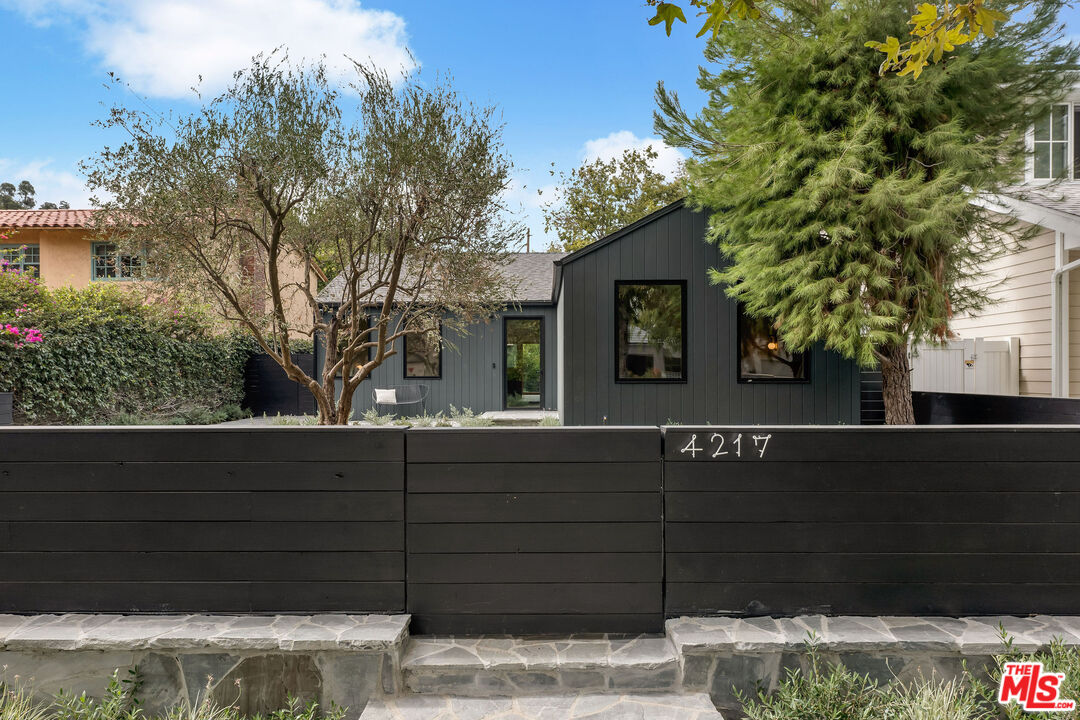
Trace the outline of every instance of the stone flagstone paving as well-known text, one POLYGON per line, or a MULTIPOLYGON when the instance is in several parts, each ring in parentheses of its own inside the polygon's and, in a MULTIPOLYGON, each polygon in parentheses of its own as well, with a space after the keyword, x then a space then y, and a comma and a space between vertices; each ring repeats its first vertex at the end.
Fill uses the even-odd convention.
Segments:
POLYGON ((440 695, 496 696, 549 695, 564 691, 573 696, 588 692, 668 692, 678 689, 678 659, 672 645, 665 636, 626 636, 596 635, 562 637, 415 637, 410 639, 402 663, 405 685, 410 692, 440 695))
POLYGON ((589 694, 506 698, 472 698, 437 696, 411 696, 383 701, 371 701, 359 720, 577 720, 723 720, 706 694, 696 694, 618 695, 589 694))

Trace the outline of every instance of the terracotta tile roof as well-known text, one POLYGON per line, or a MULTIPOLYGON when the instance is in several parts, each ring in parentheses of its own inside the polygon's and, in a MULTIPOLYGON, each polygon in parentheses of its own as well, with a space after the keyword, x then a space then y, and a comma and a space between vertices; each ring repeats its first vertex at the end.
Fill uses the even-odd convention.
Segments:
POLYGON ((88 209, 70 209, 66 210, 0 210, 0 228, 88 228, 92 216, 95 211, 88 209))

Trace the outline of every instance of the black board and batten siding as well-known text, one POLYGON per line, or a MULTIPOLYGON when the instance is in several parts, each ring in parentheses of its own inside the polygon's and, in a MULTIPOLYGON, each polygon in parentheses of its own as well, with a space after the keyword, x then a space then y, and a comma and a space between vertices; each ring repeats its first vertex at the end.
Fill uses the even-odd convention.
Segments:
POLYGON ((0 465, 0 612, 202 612, 219 613, 400 612, 404 610, 404 543, 403 530, 404 430, 331 428, 226 429, 218 428, 29 428, 4 430, 0 436, 4 450, 0 465))
POLYGON ((722 428, 665 428, 666 613, 670 616, 690 614, 792 615, 806 613, 870 615, 915 615, 1074 614, 1080 611, 1080 440, 1075 429, 1049 428, 722 428))
POLYGON ((484 633, 661 632, 663 626, 660 432, 658 428, 510 428, 506 429, 413 430, 408 433, 407 497, 408 605, 415 633, 484 633))
MULTIPOLYGON (((553 409, 557 406, 557 332, 555 307, 549 305, 524 305, 506 308, 486 322, 470 325, 467 333, 460 333, 444 325, 443 331, 447 345, 442 348, 441 376, 437 378, 405 378, 403 341, 399 340, 396 348, 399 353, 386 359, 354 393, 353 417, 358 417, 373 407, 372 389, 414 384, 428 385, 429 391, 424 410, 429 414, 451 414, 453 408, 459 409, 467 408, 478 414, 486 411, 503 409, 506 390, 504 368, 506 349, 504 327, 507 318, 539 318, 542 322, 544 353, 542 369, 542 408, 553 409)), ((321 348, 318 362, 322 363, 321 348)))
POLYGON ((759 424, 858 425, 860 412, 860 377, 856 364, 820 347, 811 351, 809 382, 737 382, 737 304, 708 279, 708 271, 725 263, 716 246, 705 242, 706 215, 688 209, 680 202, 657 212, 562 262, 561 349, 563 368, 561 408, 564 425, 759 424), (659 281, 686 280, 686 353, 687 382, 615 382, 615 282, 620 281, 659 281))

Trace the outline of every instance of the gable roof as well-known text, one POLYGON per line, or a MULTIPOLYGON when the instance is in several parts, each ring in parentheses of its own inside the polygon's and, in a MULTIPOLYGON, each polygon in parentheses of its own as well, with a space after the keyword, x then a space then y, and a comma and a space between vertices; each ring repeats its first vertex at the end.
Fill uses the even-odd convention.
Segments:
MULTIPOLYGON (((556 261, 566 257, 568 253, 531 252, 529 253, 510 253, 502 272, 510 285, 515 288, 511 297, 506 298, 507 303, 535 304, 552 302, 551 292, 555 265, 556 261)), ((318 302, 328 304, 339 304, 345 289, 345 280, 343 271, 330 281, 317 296, 318 302)))
POLYGON ((603 238, 565 256, 556 263, 559 267, 568 264, 615 241, 663 216, 682 208, 685 204, 686 198, 681 198, 664 207, 657 210, 636 221, 617 230, 603 238))
POLYGON ((44 210, 0 210, 0 228, 88 228, 95 210, 90 209, 44 210))
POLYGON ((567 265, 620 239, 646 225, 685 206, 686 198, 685 197, 671 203, 620 229, 608 235, 603 238, 567 255, 555 263, 555 273, 552 280, 551 293, 552 298, 557 303, 562 281, 562 268, 567 265))

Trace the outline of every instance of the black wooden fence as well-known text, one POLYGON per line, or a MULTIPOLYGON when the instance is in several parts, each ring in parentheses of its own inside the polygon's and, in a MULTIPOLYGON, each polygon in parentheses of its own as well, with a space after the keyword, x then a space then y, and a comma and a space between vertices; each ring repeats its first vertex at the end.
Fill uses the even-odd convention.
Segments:
POLYGON ((1080 614, 1080 428, 839 428, 791 427, 466 429, 314 428, 0 428, 0 612, 412 612, 414 633, 659 632, 664 615, 697 614, 1080 614))
POLYGON ((988 424, 1080 424, 1080 399, 1025 396, 1012 396, 958 393, 945 393, 916 391, 912 393, 915 422, 921 425, 988 424))
POLYGON ((105 429, 20 428, 0 430, 0 612, 290 612, 404 610, 404 538, 403 534, 404 430, 391 428, 352 433, 346 428, 274 428, 244 429, 187 428, 105 429))
POLYGON ((436 429, 411 431, 408 436, 407 494, 408 608, 413 615, 413 630, 420 633, 547 632, 660 632, 663 624, 660 429, 654 428, 436 429))
POLYGON ((665 439, 666 614, 789 614, 807 613, 877 615, 1077 613, 1080 602, 1080 431, 1062 428, 764 428, 667 428, 665 439))
MULTIPOLYGON (((313 414, 317 411, 314 397, 308 390, 289 378, 281 366, 267 354, 253 354, 248 360, 245 367, 243 407, 249 409, 256 416, 296 415, 313 414)), ((292 362, 310 376, 315 377, 315 356, 311 353, 293 353, 292 362)))

